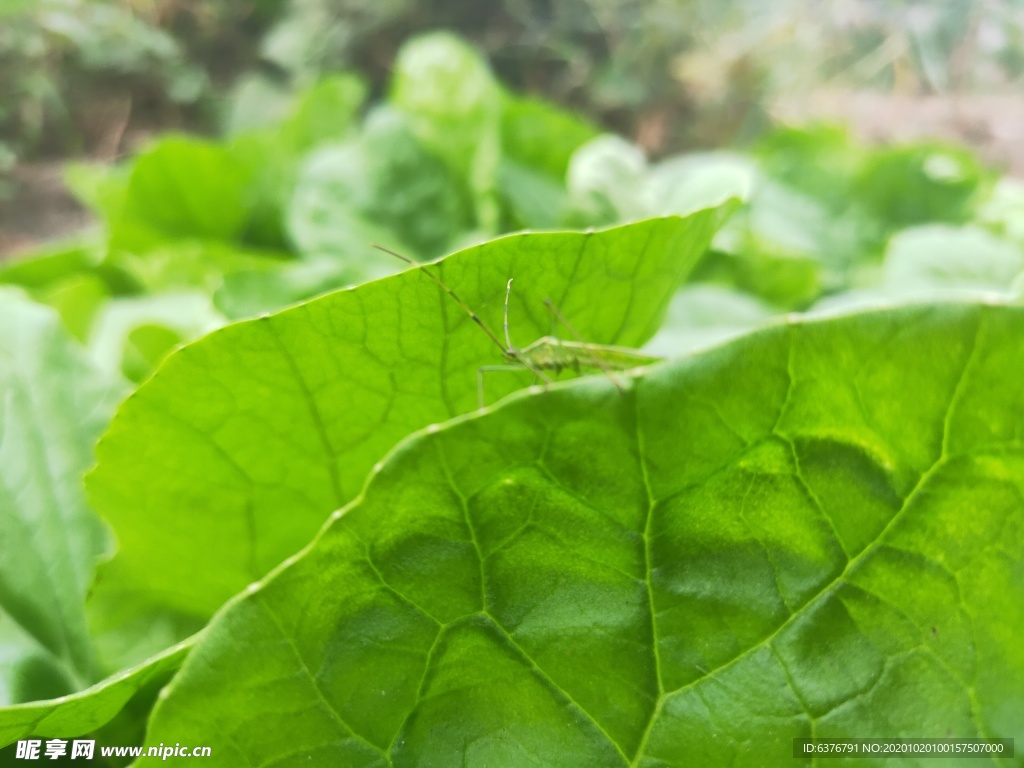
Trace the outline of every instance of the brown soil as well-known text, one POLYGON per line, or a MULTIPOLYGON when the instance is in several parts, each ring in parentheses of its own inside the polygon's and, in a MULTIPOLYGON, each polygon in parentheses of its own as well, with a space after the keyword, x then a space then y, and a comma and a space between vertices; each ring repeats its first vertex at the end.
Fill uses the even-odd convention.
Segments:
POLYGON ((0 199, 0 257, 14 255, 43 241, 71 235, 89 225, 94 219, 72 196, 64 185, 62 160, 19 164, 12 174, 13 193, 8 199, 0 199))

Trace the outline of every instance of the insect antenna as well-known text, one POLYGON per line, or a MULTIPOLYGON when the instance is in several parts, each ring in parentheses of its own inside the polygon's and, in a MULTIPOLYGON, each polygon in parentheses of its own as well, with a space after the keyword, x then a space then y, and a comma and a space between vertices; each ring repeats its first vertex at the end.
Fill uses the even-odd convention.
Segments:
POLYGON ((556 319, 559 322, 566 328, 578 343, 582 345, 580 349, 588 354, 593 363, 603 372, 621 393, 625 392, 622 386, 604 360, 592 350, 588 348, 580 335, 564 316, 560 312, 554 305, 550 299, 544 299, 544 304, 556 319))
POLYGON ((507 346, 507 350, 516 350, 510 339, 509 326, 509 301, 513 279, 511 278, 507 281, 504 309, 504 317, 503 322, 504 334, 507 346))
MULTIPOLYGON (((503 353, 514 356, 515 351, 510 344, 506 348, 501 342, 497 336, 488 328, 474 311, 445 283, 423 265, 386 247, 373 243, 372 247, 395 257, 418 269, 425 274, 448 294, 463 310, 486 334, 503 353)), ((507 292, 505 308, 505 329, 506 341, 508 338, 508 294, 507 292)), ((511 279, 508 284, 510 290, 511 279)))
POLYGON ((504 311, 504 318, 503 323, 504 333, 507 344, 506 355, 516 360, 533 373, 546 384, 551 383, 552 379, 548 376, 526 356, 521 354, 519 350, 513 345, 510 339, 508 315, 509 317, 509 303, 513 279, 511 278, 507 281, 504 311))

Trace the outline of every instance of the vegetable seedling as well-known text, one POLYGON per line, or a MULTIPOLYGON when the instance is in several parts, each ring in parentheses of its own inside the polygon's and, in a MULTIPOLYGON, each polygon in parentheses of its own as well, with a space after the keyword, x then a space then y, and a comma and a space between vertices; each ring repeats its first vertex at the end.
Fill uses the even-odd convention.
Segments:
POLYGON ((455 293, 453 289, 422 264, 375 243, 374 247, 403 261, 424 273, 447 294, 501 351, 505 364, 480 366, 477 372, 478 402, 480 409, 485 405, 483 375, 488 372, 528 370, 547 385, 553 381, 548 372, 556 376, 566 369, 578 374, 598 371, 603 372, 622 393, 622 386, 612 373, 660 361, 662 358, 645 355, 632 349, 584 342, 574 328, 548 298, 543 302, 554 317, 576 338, 572 342, 545 335, 520 349, 511 342, 509 328, 509 303, 513 279, 507 280, 503 319, 504 342, 487 326, 473 309, 455 293))

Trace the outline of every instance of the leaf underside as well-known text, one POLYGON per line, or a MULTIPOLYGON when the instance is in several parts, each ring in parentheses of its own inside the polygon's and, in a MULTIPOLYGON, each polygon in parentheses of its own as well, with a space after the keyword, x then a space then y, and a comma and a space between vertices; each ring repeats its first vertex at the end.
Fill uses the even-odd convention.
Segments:
POLYGON ((86 504, 80 478, 92 462, 91 446, 123 393, 121 380, 98 372, 62 326, 56 312, 33 303, 12 288, 0 288, 0 531, 0 697, 0 705, 67 693, 92 683, 97 671, 83 604, 96 563, 109 544, 103 526, 86 504))

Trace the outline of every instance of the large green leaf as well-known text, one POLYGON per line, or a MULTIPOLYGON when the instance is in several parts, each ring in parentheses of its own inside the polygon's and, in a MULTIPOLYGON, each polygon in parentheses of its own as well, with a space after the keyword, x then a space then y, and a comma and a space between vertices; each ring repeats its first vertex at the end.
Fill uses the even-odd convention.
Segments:
POLYGON ((0 696, 0 705, 74 691, 93 682, 98 672, 87 630, 84 603, 96 562, 107 548, 107 537, 99 520, 86 504, 80 477, 92 463, 92 445, 125 389, 119 378, 99 374, 61 326, 57 313, 29 301, 19 290, 0 288, 0 531, 0 696))
MULTIPOLYGON (((170 356, 159 370, 124 403, 97 449, 98 466, 88 483, 93 503, 114 526, 121 552, 104 570, 96 592, 118 601, 140 598, 194 615, 208 615, 232 595, 306 544, 329 513, 355 497, 371 465, 407 433, 477 407, 476 370, 482 365, 502 362, 501 352, 425 274, 409 272, 332 294, 275 315, 226 327, 170 356)), ((553 330, 553 319, 541 302, 549 297, 587 341, 637 346, 654 334, 671 295, 703 251, 731 203, 681 218, 654 219, 601 232, 525 234, 504 237, 446 258, 438 272, 500 334, 506 282, 514 277, 509 329, 520 346, 553 330)), ((530 383, 532 378, 510 375, 487 379, 488 400, 530 383)))
POLYGON ((1024 355, 1024 308, 947 303, 780 325, 638 376, 623 395, 602 378, 517 397, 500 408, 429 430, 405 443, 374 473, 361 497, 335 517, 307 550, 232 602, 211 624, 154 712, 148 740, 211 744, 216 765, 393 766, 793 766, 793 737, 987 736, 1024 738, 1024 419, 1017 378, 1024 355))

